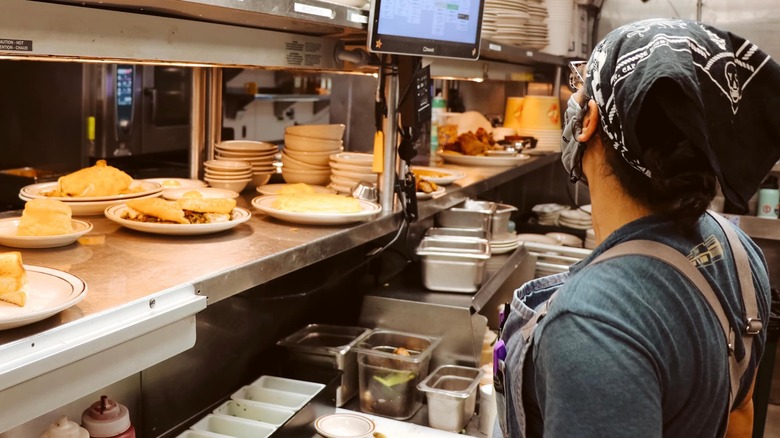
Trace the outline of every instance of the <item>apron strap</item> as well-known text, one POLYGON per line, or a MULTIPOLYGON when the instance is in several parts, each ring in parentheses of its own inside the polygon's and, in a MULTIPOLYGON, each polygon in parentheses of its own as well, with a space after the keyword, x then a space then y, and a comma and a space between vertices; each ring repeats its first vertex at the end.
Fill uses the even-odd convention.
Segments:
POLYGON ((730 389, 728 409, 730 410, 739 387, 743 372, 739 374, 740 370, 733 352, 733 346, 735 335, 722 306, 716 294, 706 279, 686 256, 669 246, 658 242, 646 240, 633 240, 619 244, 597 257, 590 265, 594 265, 616 257, 627 255, 641 255, 662 261, 673 267, 693 283, 714 312, 722 329, 727 346, 729 366, 730 389))

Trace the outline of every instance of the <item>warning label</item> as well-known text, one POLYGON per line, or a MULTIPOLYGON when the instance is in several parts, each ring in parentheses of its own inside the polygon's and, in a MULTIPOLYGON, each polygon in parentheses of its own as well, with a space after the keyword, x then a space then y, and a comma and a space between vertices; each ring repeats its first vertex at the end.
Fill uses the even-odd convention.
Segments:
POLYGON ((20 40, 14 39, 0 38, 0 51, 22 51, 31 52, 33 49, 33 40, 20 40))

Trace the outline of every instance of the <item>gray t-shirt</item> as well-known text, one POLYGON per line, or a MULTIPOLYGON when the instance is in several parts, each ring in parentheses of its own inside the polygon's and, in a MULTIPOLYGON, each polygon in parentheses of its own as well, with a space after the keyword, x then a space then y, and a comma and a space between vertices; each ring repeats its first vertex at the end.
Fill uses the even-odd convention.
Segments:
MULTIPOLYGON (((529 437, 713 437, 722 435, 729 388, 728 367, 722 330, 711 308, 693 285, 673 268, 660 261, 640 256, 628 256, 610 260, 585 270, 588 262, 612 246, 627 240, 644 239, 659 241, 687 255, 712 285, 734 327, 743 327, 742 302, 736 271, 726 237, 714 219, 705 214, 700 220, 695 236, 682 238, 670 222, 657 217, 647 217, 628 224, 614 233, 585 260, 572 268, 571 276, 559 292, 549 312, 535 332, 533 350, 525 365, 523 397, 527 419, 529 437)), ((761 320, 768 321, 770 290, 765 261, 758 247, 742 232, 738 232, 749 256, 761 320)), ((753 355, 736 402, 743 399, 755 374, 758 362, 764 350, 766 336, 764 331, 753 343, 753 355)), ((736 344, 737 359, 741 359, 746 351, 739 338, 736 344)))

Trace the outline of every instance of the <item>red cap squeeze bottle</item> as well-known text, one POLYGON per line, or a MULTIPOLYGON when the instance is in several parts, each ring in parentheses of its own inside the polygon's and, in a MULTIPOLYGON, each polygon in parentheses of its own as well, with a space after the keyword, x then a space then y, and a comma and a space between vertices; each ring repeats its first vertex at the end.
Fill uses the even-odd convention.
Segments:
POLYGON ((135 430, 131 423, 129 413, 127 408, 103 395, 100 400, 92 404, 82 415, 82 426, 88 430, 90 438, 135 438, 135 430))

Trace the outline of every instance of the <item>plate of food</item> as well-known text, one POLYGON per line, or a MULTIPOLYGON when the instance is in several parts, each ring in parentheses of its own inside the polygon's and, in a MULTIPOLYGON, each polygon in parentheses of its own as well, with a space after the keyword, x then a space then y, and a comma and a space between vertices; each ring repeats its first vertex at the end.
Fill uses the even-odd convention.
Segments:
POLYGON ((412 171, 418 178, 422 178, 440 185, 445 185, 450 184, 455 181, 463 178, 466 176, 461 172, 449 169, 430 167, 412 166, 412 171))
POLYGON ((197 193, 204 198, 226 198, 233 199, 238 198, 239 193, 231 190, 209 187, 202 187, 198 188, 177 188, 167 189, 162 192, 162 197, 169 200, 176 200, 193 195, 197 193))
POLYGON ((303 195, 275 195, 261 196, 253 199, 251 203, 254 207, 272 217, 289 222, 313 225, 333 225, 353 223, 371 219, 382 211, 381 205, 375 203, 336 194, 328 194, 316 193, 303 195))
POLYGON ((43 320, 79 303, 86 296, 88 288, 86 283, 78 277, 63 271, 45 267, 26 265, 22 264, 21 253, 14 251, 4 253, 0 253, 0 270, 6 273, 11 281, 4 281, 0 287, 0 330, 9 329, 29 324, 43 320))
POLYGON ((71 203, 84 202, 114 201, 135 198, 160 193, 163 189, 159 183, 140 180, 134 180, 126 173, 112 166, 108 166, 104 160, 99 160, 94 166, 88 167, 64 176, 55 182, 38 183, 23 187, 20 191, 20 198, 32 199, 37 198, 49 198, 71 203))
MULTIPOLYGON (((83 201, 75 202, 60 201, 71 207, 73 217, 74 216, 86 216, 103 215, 106 208, 126 202, 127 200, 118 199, 116 200, 99 201, 87 202, 83 201)), ((131 199, 135 200, 140 199, 144 199, 157 197, 161 194, 158 192, 152 194, 131 199)), ((29 201, 34 198, 28 198, 20 195, 19 198, 25 201, 29 201)))
POLYGON ((302 183, 295 183, 293 184, 268 184, 255 188, 259 193, 263 195, 291 194, 304 193, 334 193, 334 190, 327 187, 302 183))
POLYGON ((192 188, 208 187, 207 184, 203 181, 195 179, 177 178, 147 178, 142 180, 143 181, 156 183, 161 185, 165 189, 192 188))
POLYGON ((50 248, 65 246, 74 243, 82 236, 92 230, 93 226, 91 223, 79 220, 70 220, 72 231, 63 234, 51 235, 18 235, 18 231, 21 220, 20 216, 15 218, 8 218, 0 220, 0 245, 17 248, 31 249, 50 248))
POLYGON ((88 222, 72 219, 71 208, 63 202, 50 199, 33 199, 26 202, 22 216, 0 219, 0 245, 18 248, 32 249, 37 248, 52 248, 68 245, 75 242, 82 236, 92 230, 93 226, 88 222))
POLYGON ((124 204, 108 207, 105 211, 105 217, 123 226, 133 230, 155 234, 187 236, 209 234, 231 229, 251 219, 251 213, 246 209, 235 206, 235 200, 228 198, 204 198, 192 197, 172 201, 159 198, 151 198, 140 200, 131 200, 124 204))
POLYGON ((437 154, 446 162, 454 164, 465 165, 486 166, 490 167, 494 166, 499 167, 514 166, 530 158, 528 155, 520 154, 513 156, 498 156, 476 155, 466 155, 451 151, 442 151, 437 154))

